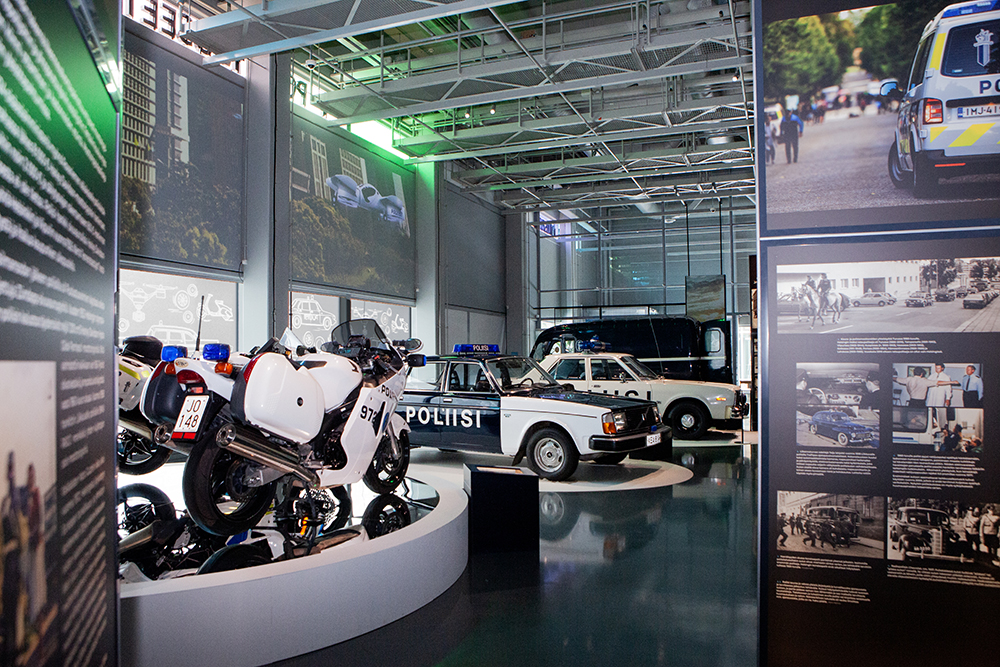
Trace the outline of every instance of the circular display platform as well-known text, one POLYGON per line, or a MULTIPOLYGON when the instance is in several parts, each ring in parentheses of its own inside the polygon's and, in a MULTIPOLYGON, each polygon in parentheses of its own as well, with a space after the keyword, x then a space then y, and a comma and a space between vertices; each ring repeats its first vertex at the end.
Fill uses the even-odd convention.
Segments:
POLYGON ((149 667, 174 667, 179 664, 210 664, 214 667, 260 665, 306 653, 367 633, 415 611, 448 589, 459 578, 468 560, 467 497, 461 486, 428 471, 414 476, 437 491, 437 506, 413 524, 375 539, 353 539, 310 556, 234 571, 121 585, 121 665, 149 667))

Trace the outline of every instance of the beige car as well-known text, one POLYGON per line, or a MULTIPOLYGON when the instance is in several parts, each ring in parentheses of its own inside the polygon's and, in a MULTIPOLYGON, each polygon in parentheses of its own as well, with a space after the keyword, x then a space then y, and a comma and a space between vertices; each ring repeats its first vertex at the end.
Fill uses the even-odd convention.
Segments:
POLYGON ((611 352, 580 352, 546 356, 540 364, 559 382, 572 385, 574 389, 657 401, 664 422, 672 427, 675 438, 691 440, 701 438, 711 426, 726 428, 739 428, 739 422, 746 414, 746 398, 737 386, 722 383, 667 379, 656 374, 631 355, 611 352))

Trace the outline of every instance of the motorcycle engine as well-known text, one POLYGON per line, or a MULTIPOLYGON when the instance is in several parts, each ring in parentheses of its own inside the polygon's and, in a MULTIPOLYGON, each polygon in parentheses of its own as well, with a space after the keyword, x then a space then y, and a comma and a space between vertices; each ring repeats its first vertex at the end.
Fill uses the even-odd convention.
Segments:
POLYGON ((318 448, 317 454, 324 464, 334 470, 339 470, 344 468, 347 464, 347 455, 341 443, 341 437, 344 426, 344 423, 326 433, 326 437, 322 439, 318 448))

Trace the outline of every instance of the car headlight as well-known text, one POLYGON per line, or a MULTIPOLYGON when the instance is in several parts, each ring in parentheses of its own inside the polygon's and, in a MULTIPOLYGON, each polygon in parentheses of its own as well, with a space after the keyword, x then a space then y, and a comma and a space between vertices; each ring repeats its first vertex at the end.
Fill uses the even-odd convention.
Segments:
POLYGON ((605 434, 614 434, 625 429, 626 425, 626 419, 624 414, 619 412, 611 412, 603 414, 602 418, 602 427, 605 434))

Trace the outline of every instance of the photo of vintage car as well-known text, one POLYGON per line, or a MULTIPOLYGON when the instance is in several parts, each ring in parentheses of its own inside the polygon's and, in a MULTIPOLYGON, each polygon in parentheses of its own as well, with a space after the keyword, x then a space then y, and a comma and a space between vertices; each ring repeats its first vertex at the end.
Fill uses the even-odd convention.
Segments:
POLYGON ((805 527, 806 533, 818 536, 827 535, 836 546, 850 547, 852 540, 857 540, 860 521, 860 513, 855 509, 839 506, 826 505, 806 508, 805 527))
POLYGON ((878 445, 878 430, 870 426, 854 423, 844 412, 829 410, 817 412, 808 425, 809 432, 835 441, 842 446, 878 445))
POLYGON ((875 306, 882 307, 895 304, 897 299, 889 293, 883 292, 868 292, 852 300, 853 307, 869 306, 875 306))
POLYGON ((913 292, 906 298, 905 305, 907 307, 921 307, 933 305, 935 301, 933 296, 930 293, 917 291, 918 292, 913 292))
POLYGON ((905 560, 930 558, 948 560, 964 560, 963 549, 958 532, 953 528, 949 514, 942 510, 925 507, 903 506, 890 513, 889 525, 890 559, 905 560))

